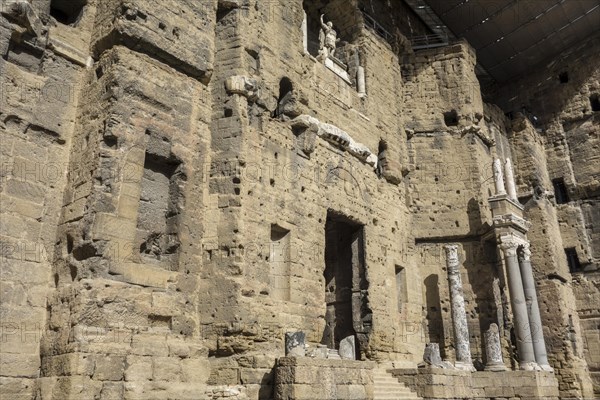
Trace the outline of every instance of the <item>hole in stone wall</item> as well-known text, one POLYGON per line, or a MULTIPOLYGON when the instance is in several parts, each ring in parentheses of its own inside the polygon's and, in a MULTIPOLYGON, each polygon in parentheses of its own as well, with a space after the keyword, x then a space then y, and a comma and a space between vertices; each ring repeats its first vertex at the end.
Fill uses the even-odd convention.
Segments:
POLYGON ((174 267, 174 263, 180 244, 178 237, 178 219, 180 211, 181 192, 181 184, 185 177, 180 170, 179 160, 169 159, 147 152, 144 163, 144 168, 141 185, 140 203, 137 226, 140 245, 140 253, 149 259, 167 263, 164 267, 169 268, 174 267))
POLYGON ((248 64, 253 72, 257 73, 260 69, 260 56, 257 50, 251 49, 246 48, 247 57, 248 64))
POLYGON ((451 110, 451 111, 444 113, 444 121, 446 125, 446 126, 450 127, 451 126, 457 126, 459 121, 459 117, 456 111, 457 110, 451 110))
POLYGON ((290 301, 290 280, 291 274, 290 265, 291 259, 290 254, 290 231, 274 224, 271 227, 270 239, 271 241, 269 261, 270 265, 270 284, 272 297, 279 300, 290 301))
POLYGON ((149 315, 148 317, 148 321, 150 326, 155 329, 166 329, 170 330, 172 327, 172 317, 170 316, 154 315, 149 315))
POLYGON ((72 250, 73 257, 78 261, 82 261, 92 257, 96 256, 96 250, 94 246, 90 243, 85 243, 77 247, 72 250))
POLYGON ((377 173, 378 177, 382 177, 385 171, 386 167, 386 162, 388 146, 387 142, 385 140, 381 139, 379 142, 378 150, 378 154, 377 173))
POLYGON ((273 117, 278 117, 284 114, 286 110, 286 106, 292 102, 293 98, 293 85, 291 80, 287 77, 283 77, 280 81, 279 86, 279 95, 276 109, 273 114, 273 117))
POLYGON ((575 248, 568 248, 564 249, 568 264, 569 268, 570 273, 581 271, 581 265, 575 248))
POLYGON ((87 4, 87 0, 52 0, 50 7, 50 15, 56 19, 60 23, 67 25, 76 25, 79 21, 87 4))
POLYGON ((554 189, 554 193, 557 204, 564 204, 570 201, 566 185, 563 178, 557 178, 552 180, 552 182, 554 189))
POLYGON ((74 242, 72 236, 67 234, 66 241, 67 239, 67 253, 70 254, 73 252, 73 248, 74 242))
POLYGON ((567 71, 559 73, 559 80, 561 84, 564 84, 569 82, 569 75, 567 71))
POLYGON ((102 77, 104 74, 103 69, 100 65, 95 71, 97 79, 103 78, 102 77))
POLYGON ((592 111, 596 112, 600 111, 600 95, 598 94, 594 94, 589 97, 592 111))
POLYGON ((217 21, 216 19, 217 24, 221 23, 224 18, 232 12, 233 12, 233 9, 231 8, 224 7, 222 2, 218 1, 217 17, 217 21))
POLYGON ((72 281, 75 281, 77 277, 77 268, 75 266, 71 265, 69 266, 70 270, 70 274, 72 281))
POLYGON ((230 108, 225 108, 224 111, 224 117, 228 118, 233 116, 233 110, 230 108))

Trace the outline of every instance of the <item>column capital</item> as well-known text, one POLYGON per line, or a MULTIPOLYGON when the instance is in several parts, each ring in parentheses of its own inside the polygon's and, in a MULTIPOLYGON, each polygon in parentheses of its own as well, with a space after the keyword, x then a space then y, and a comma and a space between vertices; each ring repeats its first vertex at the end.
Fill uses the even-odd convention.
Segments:
POLYGON ((505 256, 516 256, 517 254, 517 250, 520 243, 515 240, 512 238, 502 238, 500 243, 498 245, 500 249, 504 252, 505 256))
POLYGON ((458 270, 459 263, 458 250, 458 245, 454 244, 448 244, 450 245, 445 245, 444 247, 446 254, 447 259, 446 261, 449 272, 453 271, 458 270))
POLYGON ((521 261, 530 261, 531 254, 530 245, 529 243, 525 243, 521 245, 521 246, 518 253, 519 259, 521 261))

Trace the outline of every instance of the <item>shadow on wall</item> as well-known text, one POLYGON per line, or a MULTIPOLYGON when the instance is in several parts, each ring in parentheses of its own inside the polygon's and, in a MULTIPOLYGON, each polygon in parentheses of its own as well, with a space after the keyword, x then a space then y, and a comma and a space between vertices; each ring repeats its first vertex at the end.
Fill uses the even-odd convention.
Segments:
POLYGON ((424 281, 426 292, 426 318, 428 326, 428 342, 439 343, 440 351, 443 360, 446 358, 445 349, 445 340, 441 310, 441 306, 439 288, 439 278, 437 274, 430 274, 424 281))
POLYGON ((469 224, 469 235, 475 235, 482 234, 484 230, 488 228, 487 223, 485 226, 482 222, 481 208, 476 198, 472 198, 468 201, 467 208, 467 212, 469 224))

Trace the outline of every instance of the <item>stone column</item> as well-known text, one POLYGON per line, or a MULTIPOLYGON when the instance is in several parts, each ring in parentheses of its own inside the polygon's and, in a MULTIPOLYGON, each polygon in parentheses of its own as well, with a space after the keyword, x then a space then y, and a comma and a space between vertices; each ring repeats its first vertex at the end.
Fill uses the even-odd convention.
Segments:
POLYGON ((505 164, 504 169, 505 167, 505 171, 506 186, 509 198, 513 200, 518 201, 515 182, 514 177, 514 172, 511 160, 507 157, 505 164))
POLYGON ((501 161, 499 159, 495 159, 493 165, 493 170, 495 181, 496 195, 505 195, 506 193, 504 182, 502 167, 501 161))
POLYGON ((448 245, 445 246, 448 277, 451 301, 453 326, 455 343, 456 357, 456 361, 455 366, 460 369, 474 370, 471 357, 468 327, 464 301, 464 297, 458 255, 458 245, 448 245))
POLYGON ((553 370, 548 361, 541 319, 530 258, 531 253, 529 243, 525 243, 520 249, 519 254, 519 261, 521 276, 527 308, 534 353, 537 364, 545 371, 551 371, 553 370))
POLYGON ((303 30, 303 40, 304 52, 308 54, 308 38, 307 15, 305 10, 303 13, 302 32, 303 30))
POLYGON ((501 371, 506 371, 507 369, 503 362, 501 342, 500 341, 499 330, 497 324, 492 323, 489 329, 484 334, 485 340, 486 356, 487 360, 485 368, 486 371, 492 371, 496 372, 501 371))
POLYGON ((358 66, 357 71, 357 87, 359 95, 362 96, 366 95, 365 74, 364 67, 360 66, 358 66))
POLYGON ((531 338, 531 334, 523 286, 517 256, 517 251, 518 243, 510 239, 503 239, 499 246, 502 250, 504 255, 505 265, 507 272, 509 289, 514 318, 516 343, 519 358, 520 368, 526 370, 532 370, 536 369, 535 357, 531 338))

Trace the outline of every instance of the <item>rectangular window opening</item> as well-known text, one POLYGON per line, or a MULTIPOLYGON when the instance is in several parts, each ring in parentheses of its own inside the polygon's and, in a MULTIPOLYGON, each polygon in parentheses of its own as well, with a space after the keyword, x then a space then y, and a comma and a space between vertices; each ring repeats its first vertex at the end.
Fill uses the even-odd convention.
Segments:
POLYGON ((567 188, 563 178, 557 178, 552 180, 554 191, 555 197, 557 204, 565 204, 570 201, 567 188))
POLYGON ((568 248, 564 250, 566 255, 569 268, 569 271, 572 273, 577 272, 581 270, 581 265, 575 248, 568 248))

